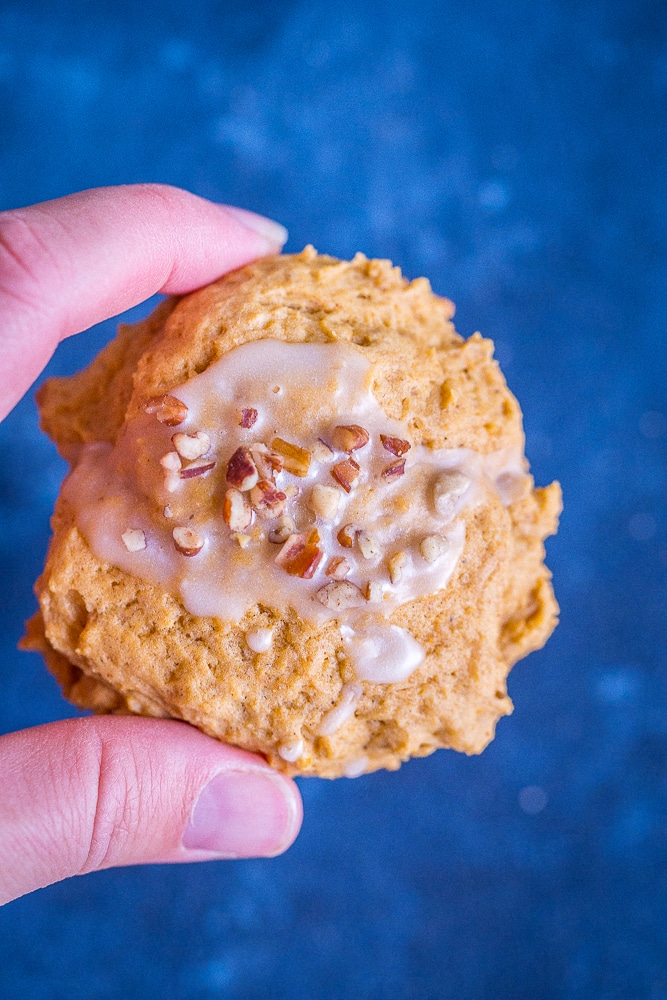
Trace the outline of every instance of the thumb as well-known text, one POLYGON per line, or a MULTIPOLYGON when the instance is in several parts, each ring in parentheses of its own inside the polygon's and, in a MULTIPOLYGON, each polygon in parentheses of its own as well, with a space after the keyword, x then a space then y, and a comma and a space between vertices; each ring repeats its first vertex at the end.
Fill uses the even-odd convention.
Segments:
POLYGON ((104 868, 145 863, 188 862, 219 858, 239 858, 277 855, 287 848, 298 834, 302 814, 299 794, 294 782, 270 768, 260 757, 223 745, 181 722, 133 717, 91 717, 48 724, 0 737, 0 903, 64 878, 104 868))

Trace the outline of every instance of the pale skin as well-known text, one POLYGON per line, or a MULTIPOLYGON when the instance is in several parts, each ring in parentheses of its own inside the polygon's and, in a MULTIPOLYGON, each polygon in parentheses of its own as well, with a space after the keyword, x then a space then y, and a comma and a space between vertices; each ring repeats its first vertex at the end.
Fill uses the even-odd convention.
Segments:
MULTIPOLYGON (((0 737, 0 904, 69 876, 115 866, 278 855, 292 843, 299 830, 303 811, 295 783, 269 768, 263 758, 228 747, 179 722, 129 717, 87 717, 52 723, 0 737)), ((287 235, 279 225, 252 213, 209 202, 181 190, 161 185, 136 185, 88 191, 28 208, 0 213, 0 419, 4 418, 35 380, 61 341, 158 293, 185 294, 258 257, 280 251, 287 235)))

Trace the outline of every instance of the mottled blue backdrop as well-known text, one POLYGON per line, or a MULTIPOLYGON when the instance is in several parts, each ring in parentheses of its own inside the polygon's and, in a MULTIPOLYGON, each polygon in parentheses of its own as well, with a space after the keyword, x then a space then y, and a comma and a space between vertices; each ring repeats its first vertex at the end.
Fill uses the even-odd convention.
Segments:
MULTIPOLYGON (((80 2, 0 2, 0 208, 22 205, 96 185, 145 180, 170 182, 274 216, 290 228, 289 251, 311 242, 324 252, 389 256, 411 277, 425 274, 458 305, 458 329, 493 336, 509 383, 524 407, 528 451, 538 483, 561 479, 566 507, 560 534, 547 545, 563 619, 548 648, 518 665, 509 679, 516 714, 500 723, 496 740, 479 759, 443 752, 390 774, 333 783, 302 781, 307 818, 296 846, 280 860, 108 871, 48 888, 0 910, 0 996, 5 1000, 126 1000, 153 995, 169 1000, 405 1000, 628 1000, 667 1000, 667 399, 667 140, 667 8, 662 0, 409 0, 229 0, 80 2)), ((26 398, 0 428, 1 609, 0 728, 6 731, 72 714, 38 657, 15 651, 47 542, 48 517, 64 467, 38 429, 33 398, 26 398)), ((64 344, 49 370, 68 373, 87 361, 112 334, 114 322, 64 344)))

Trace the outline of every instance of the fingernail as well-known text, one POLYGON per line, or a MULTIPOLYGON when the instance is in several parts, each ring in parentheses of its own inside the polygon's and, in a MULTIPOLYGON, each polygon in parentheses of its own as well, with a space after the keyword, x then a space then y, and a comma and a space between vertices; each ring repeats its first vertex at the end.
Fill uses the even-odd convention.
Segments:
POLYGON ((210 852, 222 858, 235 858, 271 856, 282 852, 293 840, 298 828, 299 814, 296 797, 292 789, 279 775, 264 770, 225 771, 215 776, 201 791, 182 839, 183 845, 188 849, 210 852))
POLYGON ((242 223, 260 235, 270 243, 280 248, 285 244, 288 238, 288 232, 286 228, 276 221, 250 211, 233 206, 225 206, 225 208, 238 218, 242 223))

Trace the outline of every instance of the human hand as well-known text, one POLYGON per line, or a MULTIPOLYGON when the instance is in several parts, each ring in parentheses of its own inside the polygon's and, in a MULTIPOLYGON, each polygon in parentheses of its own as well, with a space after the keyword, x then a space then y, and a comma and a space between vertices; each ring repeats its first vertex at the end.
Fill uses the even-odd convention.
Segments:
MULTIPOLYGON (((134 717, 77 718, 0 736, 0 903, 69 876, 115 866, 277 855, 287 848, 298 834, 302 812, 296 784, 269 767, 262 758, 222 744, 181 722, 134 717)), ((0 213, 0 419, 6 415, 42 370, 60 341, 159 292, 178 294, 188 292, 255 258, 281 250, 287 234, 277 223, 242 210, 214 204, 177 189, 156 184, 91 190, 21 210, 0 213)))

